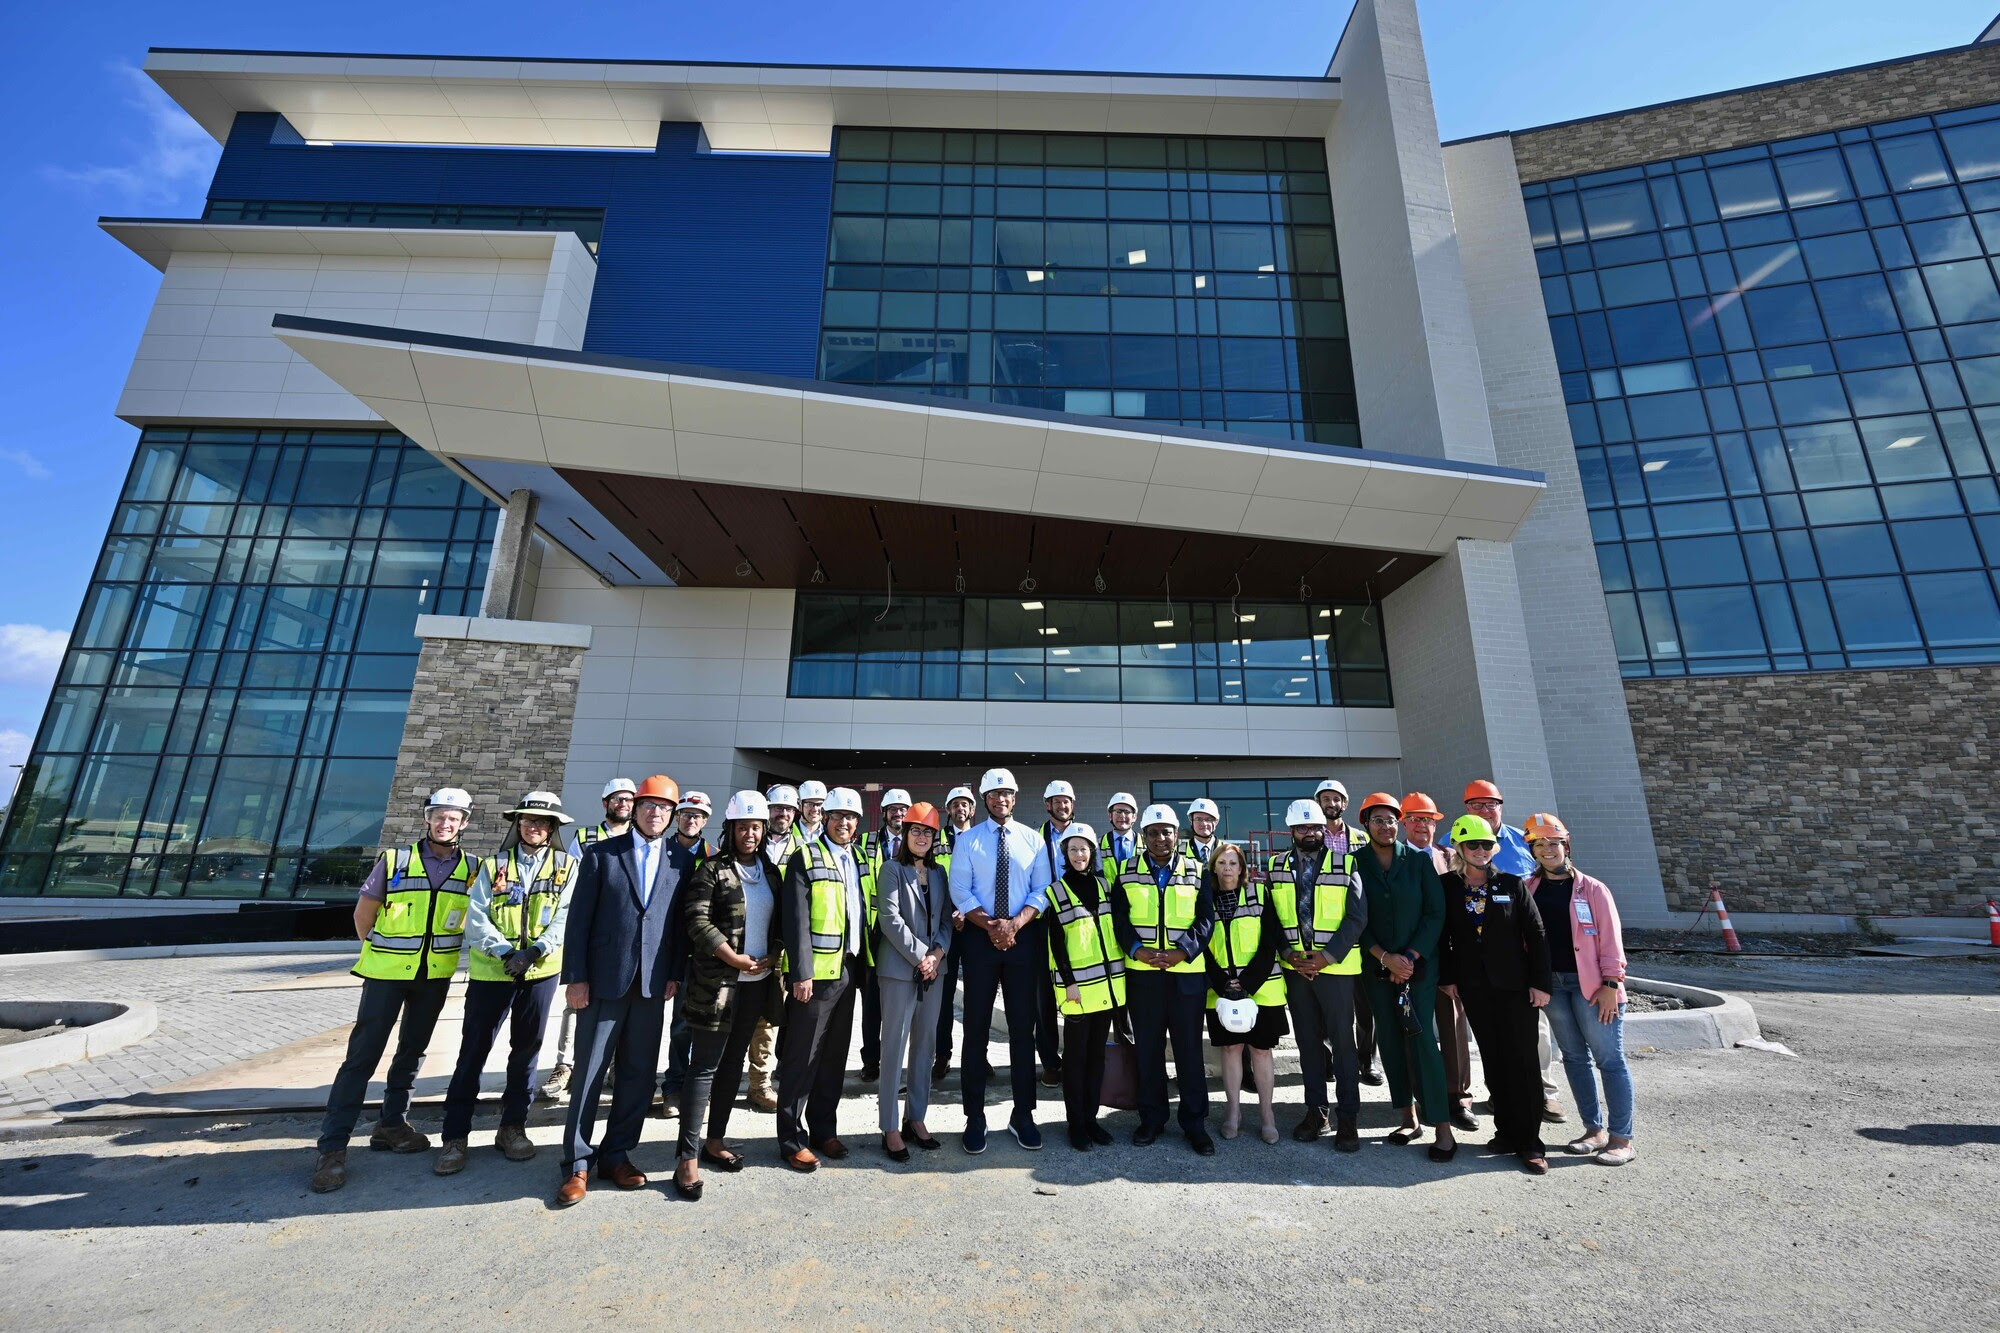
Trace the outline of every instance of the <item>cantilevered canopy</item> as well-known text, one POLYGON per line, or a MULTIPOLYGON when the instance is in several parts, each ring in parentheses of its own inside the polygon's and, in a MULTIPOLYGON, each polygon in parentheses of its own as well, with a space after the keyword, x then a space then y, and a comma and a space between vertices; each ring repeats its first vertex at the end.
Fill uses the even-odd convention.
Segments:
POLYGON ((1322 137, 1340 100, 1338 80, 1000 70, 777 66, 621 61, 610 62, 154 49, 145 71, 220 142, 238 112, 278 112, 307 140, 653 149, 662 121, 699 122, 716 150, 826 153, 835 124, 952 129, 1208 135, 1322 137))
MULTIPOLYGON (((1118 559, 1172 558, 1183 541, 1214 544, 1208 569, 1252 566, 1261 543, 1298 547, 1295 557, 1267 564, 1273 581, 1311 579, 1312 551, 1336 547, 1433 559, 1460 538, 1510 541, 1544 486, 1540 473, 1194 430, 1125 429, 1101 419, 935 398, 911 399, 868 389, 281 315, 273 320, 278 338, 413 439, 506 490, 555 474, 677 581, 765 581, 784 585, 834 558, 822 547, 861 548, 873 572, 891 545, 883 514, 916 532, 954 511, 1086 525, 1098 538, 1069 537, 1064 567, 1102 562, 1119 532, 1134 530, 1118 559), (758 533, 756 551, 741 537, 689 554, 700 532, 732 528, 721 516, 737 491, 782 491, 801 497, 758 533), (802 514, 838 524, 830 500, 878 503, 881 509, 839 542, 817 539, 802 514), (718 488, 699 514, 679 492, 718 488)), ((1021 525, 1002 525, 968 547, 982 551, 1016 539, 1021 525)), ((948 558, 941 529, 923 544, 930 565, 948 558)), ((646 571, 600 570, 616 582, 647 582, 646 571)))

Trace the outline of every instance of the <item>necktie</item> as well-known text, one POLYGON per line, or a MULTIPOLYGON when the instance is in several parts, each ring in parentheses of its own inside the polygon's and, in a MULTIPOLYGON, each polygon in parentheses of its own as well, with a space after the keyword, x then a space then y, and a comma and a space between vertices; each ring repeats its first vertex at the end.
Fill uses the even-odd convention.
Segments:
POLYGON ((1009 889, 1010 865, 1011 858, 1007 843, 1007 826, 999 823, 996 827, 996 861, 994 895, 994 917, 1004 919, 1011 916, 1009 889))
POLYGON ((652 889, 652 858, 654 854, 654 844, 645 840, 640 840, 638 860, 639 864, 640 892, 642 911, 648 906, 652 889))
POLYGON ((1117 858, 1121 861, 1128 859, 1131 855, 1129 841, 1127 837, 1121 834, 1116 840, 1115 845, 1117 858))

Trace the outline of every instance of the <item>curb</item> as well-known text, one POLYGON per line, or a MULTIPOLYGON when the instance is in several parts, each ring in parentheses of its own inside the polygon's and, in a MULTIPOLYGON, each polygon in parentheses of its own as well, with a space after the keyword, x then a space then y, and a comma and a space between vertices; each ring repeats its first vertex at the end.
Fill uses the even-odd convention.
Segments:
POLYGON ((0 955, 0 969, 50 963, 74 963, 190 957, 280 955, 358 955, 359 943, 352 941, 278 941, 260 942, 236 941, 222 943, 152 946, 0 955))
POLYGON ((152 1035, 159 1021, 155 1004, 144 1001, 113 1002, 12 1002, 0 1005, 0 1011, 38 1008, 58 1010, 113 1008, 116 1012, 87 1026, 0 1048, 0 1078, 11 1078, 86 1060, 128 1047, 152 1035))
POLYGON ((1639 1050, 1671 1051, 1733 1048, 1742 1040, 1762 1038, 1753 1008, 1738 996, 1688 985, 1628 975, 1628 985, 1635 989, 1683 999, 1690 1005, 1689 1009, 1625 1015, 1627 1047, 1639 1050))

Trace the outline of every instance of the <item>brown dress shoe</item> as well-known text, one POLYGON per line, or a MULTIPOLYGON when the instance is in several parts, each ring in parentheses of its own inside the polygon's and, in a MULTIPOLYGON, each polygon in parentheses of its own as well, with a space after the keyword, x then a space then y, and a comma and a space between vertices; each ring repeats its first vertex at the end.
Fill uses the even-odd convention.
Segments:
POLYGON ((609 1179, 621 1189, 632 1190, 643 1188, 647 1183, 647 1177, 628 1161, 621 1161, 606 1167, 599 1167, 598 1174, 600 1178, 609 1179))
POLYGON ((309 1181, 312 1192, 327 1193, 343 1188, 347 1180, 346 1149, 319 1154, 314 1174, 309 1181))
POLYGON ((843 1160, 849 1156, 849 1150, 838 1138, 834 1137, 822 1141, 815 1145, 818 1156, 828 1160, 843 1160))
POLYGON ((790 1168, 801 1173, 809 1173, 815 1171, 819 1164, 819 1157, 810 1149, 801 1149, 796 1152, 783 1154, 783 1161, 790 1168))
POLYGON ((573 1206, 582 1200, 587 1192, 588 1182, 587 1171, 579 1170, 570 1174, 558 1189, 555 1198, 555 1205, 559 1208, 567 1208, 573 1206))

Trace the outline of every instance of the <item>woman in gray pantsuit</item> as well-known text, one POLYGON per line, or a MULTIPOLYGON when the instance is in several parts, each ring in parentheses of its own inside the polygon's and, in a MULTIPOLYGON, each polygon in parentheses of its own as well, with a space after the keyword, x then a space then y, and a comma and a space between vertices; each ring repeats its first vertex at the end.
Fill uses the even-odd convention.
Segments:
POLYGON ((909 1139, 928 1151, 940 1146, 926 1126, 939 1009, 946 992, 938 979, 951 937, 952 902, 945 870, 935 863, 941 818, 930 803, 918 803, 907 810, 898 854, 884 865, 877 880, 878 922, 877 974, 882 1010, 882 1062, 879 1099, 884 1152, 895 1162, 910 1160, 909 1139), (899 1091, 906 1077, 909 1085, 906 1112, 899 1091))

